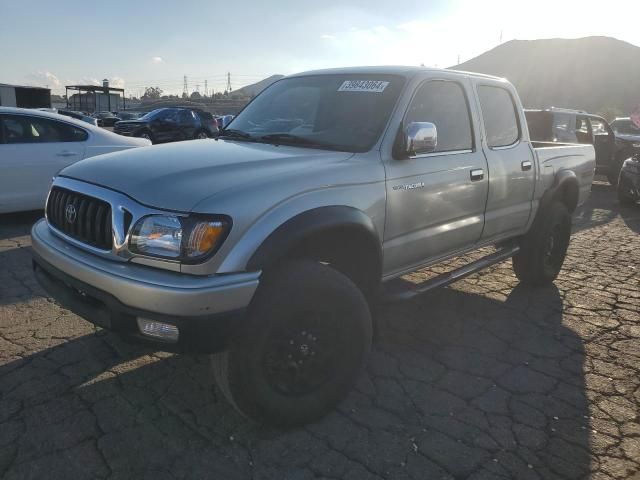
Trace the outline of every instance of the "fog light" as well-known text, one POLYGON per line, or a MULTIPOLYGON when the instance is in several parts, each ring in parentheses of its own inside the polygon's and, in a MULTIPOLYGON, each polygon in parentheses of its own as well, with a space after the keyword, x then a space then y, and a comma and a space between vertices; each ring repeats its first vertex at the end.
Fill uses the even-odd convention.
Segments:
POLYGON ((140 332, 144 335, 170 342, 177 342, 179 337, 179 331, 177 327, 173 325, 148 319, 138 316, 137 321, 140 332))

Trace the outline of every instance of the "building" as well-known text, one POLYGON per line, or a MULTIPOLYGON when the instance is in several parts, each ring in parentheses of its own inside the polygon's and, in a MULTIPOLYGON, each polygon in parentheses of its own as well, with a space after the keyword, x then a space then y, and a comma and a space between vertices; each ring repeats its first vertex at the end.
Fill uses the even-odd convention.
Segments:
POLYGON ((49 88, 23 86, 4 84, 0 84, 0 106, 18 107, 25 108, 51 108, 51 92, 49 88))
POLYGON ((102 86, 94 85, 76 85, 66 86, 67 109, 91 113, 95 112, 106 111, 116 112, 126 109, 126 103, 124 89, 110 87, 108 80, 105 79, 102 86), (76 92, 69 96, 69 91, 76 92))

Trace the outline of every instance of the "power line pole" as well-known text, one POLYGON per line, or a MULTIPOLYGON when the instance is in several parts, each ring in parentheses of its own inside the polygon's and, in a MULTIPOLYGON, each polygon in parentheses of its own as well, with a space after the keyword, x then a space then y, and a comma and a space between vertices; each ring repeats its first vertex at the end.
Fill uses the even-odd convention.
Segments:
POLYGON ((231 75, 228 71, 227 78, 226 92, 229 93, 232 91, 231 79, 231 75))
POLYGON ((186 75, 184 75, 183 80, 184 81, 183 86, 183 97, 188 97, 188 80, 186 75))
POLYGON ((204 87, 204 96, 207 97, 208 95, 208 86, 207 81, 205 78, 204 87))

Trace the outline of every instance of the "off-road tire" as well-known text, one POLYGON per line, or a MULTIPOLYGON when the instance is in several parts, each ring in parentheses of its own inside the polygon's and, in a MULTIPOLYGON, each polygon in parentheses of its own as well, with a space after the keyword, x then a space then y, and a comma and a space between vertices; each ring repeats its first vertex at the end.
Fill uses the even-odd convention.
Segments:
POLYGON ((530 230, 522 239, 519 252, 513 258, 513 269, 518 279, 524 284, 534 286, 542 286, 552 283, 557 277, 562 267, 570 241, 571 227, 571 217, 565 205, 559 201, 555 201, 543 212, 539 212, 530 230))
POLYGON ((372 319, 366 300, 356 285, 347 277, 329 266, 310 260, 295 260, 288 262, 264 275, 250 308, 244 329, 232 343, 229 350, 212 356, 213 373, 220 390, 231 404, 241 413, 257 422, 286 427, 308 423, 328 413, 348 394, 361 372, 371 347, 372 337, 372 319), (296 379, 300 379, 301 390, 296 379), (304 372, 314 372, 305 376, 304 372))

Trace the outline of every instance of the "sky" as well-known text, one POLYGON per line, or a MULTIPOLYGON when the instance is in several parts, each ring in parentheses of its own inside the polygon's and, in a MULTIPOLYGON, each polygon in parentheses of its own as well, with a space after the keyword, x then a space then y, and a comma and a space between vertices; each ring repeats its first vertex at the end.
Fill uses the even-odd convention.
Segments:
POLYGON ((203 94, 206 80, 209 90, 220 91, 225 88, 227 72, 231 74, 231 86, 235 89, 274 74, 287 74, 319 68, 367 65, 418 65, 446 67, 468 60, 503 42, 514 39, 565 38, 606 35, 640 46, 640 3, 636 0, 511 0, 314 0, 251 0, 222 2, 214 0, 135 0, 82 1, 70 0, 0 0, 0 83, 47 86, 55 93, 64 93, 64 85, 97 83, 107 77, 112 86, 125 87, 128 96, 139 96, 147 86, 158 86, 167 94, 183 92, 183 75, 187 76, 190 93, 197 88, 203 94))

